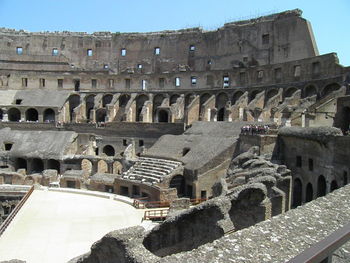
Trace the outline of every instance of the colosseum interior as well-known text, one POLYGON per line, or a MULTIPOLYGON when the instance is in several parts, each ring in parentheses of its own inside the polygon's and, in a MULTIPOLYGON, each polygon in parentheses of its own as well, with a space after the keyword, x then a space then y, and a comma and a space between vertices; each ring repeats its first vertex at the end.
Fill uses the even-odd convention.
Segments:
MULTIPOLYGON (((35 191, 73 191, 96 195, 106 193, 107 198, 119 198, 144 213, 141 221, 152 221, 152 227, 146 228, 139 225, 107 233, 82 255, 71 256, 70 263, 155 262, 287 262, 349 223, 350 165, 350 140, 348 136, 350 121, 350 68, 339 64, 337 53, 319 54, 310 22, 303 18, 301 10, 296 9, 248 20, 227 23, 212 32, 196 28, 148 33, 119 33, 99 32, 93 33, 57 32, 33 33, 21 30, 0 28, 0 222, 11 223, 0 227, 0 236, 10 230, 14 215, 20 210, 15 207, 33 184, 35 191)), ((316 262, 330 262, 333 253, 333 262, 350 262, 349 245, 335 249, 316 262)), ((0 261, 12 258, 2 258, 0 247, 0 261)))

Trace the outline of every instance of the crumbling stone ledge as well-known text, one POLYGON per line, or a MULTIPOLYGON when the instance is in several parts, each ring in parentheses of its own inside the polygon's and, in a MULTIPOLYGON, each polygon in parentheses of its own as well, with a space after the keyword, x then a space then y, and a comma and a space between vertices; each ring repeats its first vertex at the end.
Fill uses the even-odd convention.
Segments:
POLYGON ((272 262, 276 263, 281 262, 285 262, 289 260, 336 230, 342 227, 350 221, 350 201, 348 197, 350 194, 350 186, 346 186, 322 197, 288 212, 229 235, 223 237, 189 252, 185 252, 176 254, 163 258, 161 262, 175 263, 180 262, 189 262, 193 263, 206 262, 242 262, 249 263, 272 262))

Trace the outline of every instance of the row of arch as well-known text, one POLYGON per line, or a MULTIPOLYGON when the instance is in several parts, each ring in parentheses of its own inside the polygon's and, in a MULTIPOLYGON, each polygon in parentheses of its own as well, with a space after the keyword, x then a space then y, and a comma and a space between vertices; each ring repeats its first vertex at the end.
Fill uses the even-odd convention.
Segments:
POLYGON ((16 171, 19 169, 24 169, 29 173, 41 173, 46 169, 50 169, 57 170, 58 174, 61 174, 60 163, 58 160, 50 159, 47 160, 46 167, 44 166, 44 162, 43 160, 38 158, 34 158, 29 160, 27 160, 23 158, 17 158, 14 163, 14 167, 16 171))
MULTIPOLYGON (((135 98, 136 106, 136 121, 141 121, 141 112, 143 107, 147 101, 152 101, 153 105, 153 121, 155 122, 160 120, 163 121, 169 118, 169 113, 164 110, 160 113, 157 112, 158 107, 161 106, 165 99, 169 100, 168 106, 170 106, 176 103, 181 96, 180 94, 174 94, 170 95, 163 93, 157 94, 152 98, 147 94, 140 94, 135 98)), ((86 104, 86 112, 85 112, 87 120, 91 120, 91 110, 97 108, 96 113, 96 121, 105 121, 107 114, 107 105, 113 102, 113 94, 106 94, 102 96, 100 105, 96 105, 96 94, 89 94, 83 99, 86 104)), ((225 91, 220 92, 215 95, 215 106, 217 110, 218 120, 222 120, 224 113, 224 109, 227 104, 235 104, 243 95, 245 90, 237 90, 231 94, 225 91)), ((327 85, 319 92, 316 85, 308 85, 302 89, 302 97, 307 97, 315 95, 322 97, 326 96, 340 88, 339 83, 332 83, 327 85)), ((81 97, 77 94, 69 96, 69 102, 71 118, 72 120, 73 110, 81 104, 81 97)), ((118 99, 119 107, 124 109, 131 99, 130 94, 122 94, 118 99)), ((278 94, 279 88, 271 88, 265 91, 265 100, 267 101, 278 94)), ((191 104, 196 95, 193 91, 184 95, 184 102, 185 108, 191 104)), ((283 99, 290 97, 301 88, 291 87, 284 90, 282 95, 283 99)), ((206 92, 200 95, 200 109, 213 95, 213 94, 206 92)), ((262 90, 260 89, 251 89, 248 94, 248 103, 252 101, 262 90)))
MULTIPOLYGON (((8 118, 9 121, 18 122, 22 120, 22 116, 21 111, 17 108, 11 108, 7 110, 8 118)), ((30 108, 25 111, 24 116, 25 114, 25 121, 30 121, 35 122, 39 121, 39 115, 38 111, 34 108, 30 108)), ((46 122, 53 122, 55 121, 56 115, 54 110, 50 108, 43 110, 43 121, 46 122)), ((0 109, 0 119, 3 119, 4 112, 0 109)))
MULTIPOLYGON (((304 188, 303 185, 302 180, 299 178, 295 178, 293 182, 293 200, 292 207, 296 207, 302 205, 303 202, 309 202, 315 199, 316 198, 324 196, 327 194, 327 184, 326 179, 323 175, 319 175, 316 187, 311 183, 310 182, 306 183, 306 185, 304 188)), ((330 191, 331 192, 339 188, 339 186, 336 180, 332 180, 329 187, 330 191)), ((343 183, 345 186, 347 183, 347 176, 348 175, 344 174, 343 183)))

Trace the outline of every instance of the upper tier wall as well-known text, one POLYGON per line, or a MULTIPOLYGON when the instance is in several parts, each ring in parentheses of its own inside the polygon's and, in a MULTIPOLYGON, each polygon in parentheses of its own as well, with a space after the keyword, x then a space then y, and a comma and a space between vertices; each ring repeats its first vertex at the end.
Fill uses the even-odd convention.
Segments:
POLYGON ((93 70, 108 68, 117 73, 124 72, 136 68, 140 65, 145 73, 155 73, 179 71, 184 69, 194 71, 221 70, 239 67, 242 63, 246 65, 264 65, 296 60, 314 56, 318 54, 310 24, 300 16, 301 10, 294 10, 250 20, 226 24, 215 31, 204 31, 198 28, 185 30, 150 33, 96 33, 92 34, 80 33, 31 33, 4 29, 0 29, 0 61, 13 64, 26 62, 31 69, 35 68, 41 62, 48 64, 53 68, 61 69, 70 65, 72 67, 93 70), (124 48, 127 54, 121 54, 124 48))

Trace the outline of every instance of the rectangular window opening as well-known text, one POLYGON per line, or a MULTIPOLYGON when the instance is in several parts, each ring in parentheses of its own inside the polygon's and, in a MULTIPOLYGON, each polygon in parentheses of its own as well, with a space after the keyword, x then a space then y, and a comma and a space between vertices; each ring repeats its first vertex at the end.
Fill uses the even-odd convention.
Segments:
POLYGON ((45 87, 45 79, 41 78, 39 80, 40 87, 45 87))
POLYGON ((17 55, 22 55, 23 53, 23 48, 21 47, 17 47, 16 50, 17 55))
POLYGON ((87 56, 92 56, 93 54, 93 53, 92 49, 87 49, 87 56))
POLYGON ((300 156, 296 156, 296 167, 302 167, 302 157, 300 156))
POLYGON ((189 50, 192 52, 194 52, 196 49, 195 45, 190 45, 189 50))
POLYGON ((121 56, 126 56, 127 52, 125 48, 122 48, 121 51, 121 56))
POLYGON ((164 88, 165 84, 165 79, 163 78, 159 78, 159 86, 160 88, 164 88))
POLYGON ((156 55, 160 55, 160 48, 158 47, 157 46, 154 50, 154 54, 156 55))
POLYGON ((63 79, 58 79, 57 82, 58 88, 62 88, 63 86, 63 79))
POLYGON ((91 83, 92 88, 96 88, 97 86, 97 79, 93 79, 92 78, 91 83))
POLYGON ((320 72, 320 62, 315 62, 313 63, 312 64, 312 73, 315 74, 319 74, 320 72))
POLYGON ((74 89, 75 91, 79 91, 80 89, 80 80, 79 79, 75 79, 74 82, 74 89))
POLYGON ((262 37, 262 44, 269 44, 269 34, 263 34, 262 37))
POLYGON ((175 79, 175 86, 178 87, 181 85, 180 79, 181 78, 177 77, 175 79))
POLYGON ((109 79, 109 87, 112 88, 114 87, 114 79, 109 79))
POLYGON ((140 69, 144 68, 143 67, 142 64, 137 64, 137 68, 140 69))
POLYGON ((130 89, 131 85, 131 80, 129 79, 125 79, 125 87, 126 89, 130 89))
POLYGON ((139 147, 144 146, 144 141, 143 140, 139 140, 139 147))
POLYGON ((16 99, 15 103, 16 105, 20 105, 22 103, 22 99, 16 99))
POLYGON ((191 85, 196 85, 197 83, 197 77, 193 76, 191 78, 191 85))
POLYGON ((227 76, 223 76, 223 88, 228 88, 230 85, 230 80, 229 76, 225 75, 227 76))
POLYGON ((58 56, 58 49, 57 48, 53 48, 52 51, 52 56, 58 56))
POLYGON ((28 85, 28 79, 26 78, 22 78, 22 87, 27 87, 28 85))
POLYGON ((313 171, 314 167, 313 169, 314 166, 313 165, 313 159, 309 158, 308 160, 309 170, 312 171, 313 171))
POLYGON ((123 139, 123 146, 127 146, 127 140, 125 139, 123 139))
POLYGON ((141 88, 142 90, 146 90, 147 88, 147 80, 142 80, 141 84, 141 88))
POLYGON ((301 66, 300 65, 296 65, 295 67, 294 65, 294 77, 300 77, 301 73, 301 66))

